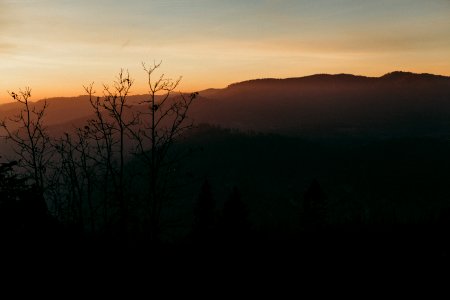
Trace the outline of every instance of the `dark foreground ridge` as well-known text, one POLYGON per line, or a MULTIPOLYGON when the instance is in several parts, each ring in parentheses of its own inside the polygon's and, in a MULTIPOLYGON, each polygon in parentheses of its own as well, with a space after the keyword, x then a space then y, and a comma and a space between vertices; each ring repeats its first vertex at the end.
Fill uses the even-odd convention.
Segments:
MULTIPOLYGON (((448 140, 427 139, 357 140, 342 142, 315 140, 260 134, 248 134, 202 125, 179 145, 180 149, 193 149, 178 175, 185 185, 177 189, 177 202, 166 209, 159 240, 150 240, 145 230, 131 227, 126 237, 114 226, 91 232, 87 223, 85 229, 78 223, 58 220, 48 213, 43 202, 32 188, 25 187, 19 179, 6 176, 8 184, 3 186, 1 208, 3 245, 9 245, 6 249, 17 251, 57 252, 98 258, 117 255, 123 259, 133 259, 153 253, 162 259, 170 259, 174 257, 210 256, 219 261, 221 255, 252 258, 262 257, 266 260, 288 259, 299 262, 314 259, 339 260, 424 260, 447 259, 450 248, 450 207, 447 175, 450 164, 448 140)), ((130 172, 140 174, 139 165, 130 163, 130 172)), ((130 219, 130 224, 139 224, 139 220, 130 219)), ((4 165, 4 171, 14 166, 4 165)), ((143 189, 137 185, 136 190, 143 189)))

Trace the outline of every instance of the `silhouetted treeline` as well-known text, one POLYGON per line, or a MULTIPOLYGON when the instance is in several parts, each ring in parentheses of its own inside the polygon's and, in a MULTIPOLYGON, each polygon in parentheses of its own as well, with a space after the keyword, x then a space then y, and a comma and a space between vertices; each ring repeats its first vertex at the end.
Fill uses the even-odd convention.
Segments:
MULTIPOLYGON (((447 173, 450 166, 450 143, 447 139, 424 138, 380 139, 346 139, 329 141, 242 132, 205 126, 198 129, 186 142, 184 146, 197 149, 187 164, 189 172, 207 175, 213 191, 215 203, 225 211, 225 204, 234 186, 238 186, 244 197, 253 238, 276 241, 300 241, 302 234, 317 233, 336 235, 342 234, 375 235, 381 241, 383 236, 401 235, 412 242, 414 234, 418 234, 417 242, 429 234, 435 241, 439 240, 446 244, 448 230, 446 213, 450 205, 447 173)), ((398 246, 399 240, 393 239, 392 244, 398 246)))
MULTIPOLYGON (((158 243, 163 230, 163 215, 177 185, 174 175, 184 154, 172 152, 173 143, 186 131, 193 126, 187 112, 198 93, 173 95, 181 79, 169 79, 163 75, 154 77, 161 64, 156 62, 150 66, 142 65, 148 80, 149 93, 139 104, 142 110, 136 111, 129 95, 134 81, 127 72, 121 70, 112 85, 103 84, 102 95, 96 95, 93 84, 85 86, 91 108, 91 116, 82 126, 71 128, 57 136, 50 134, 46 123, 48 103, 32 103, 30 88, 9 93, 19 109, 17 115, 0 120, 1 137, 13 154, 9 159, 17 162, 17 170, 13 177, 24 181, 24 187, 34 190, 32 194, 26 196, 23 201, 30 201, 38 215, 42 211, 82 235, 87 232, 91 235, 101 235, 126 245, 137 237, 158 243), (138 169, 130 168, 133 163, 140 164, 138 169)), ((24 207, 23 212, 27 219, 31 218, 24 207)))
MULTIPOLYGON (((368 136, 348 135, 334 139, 323 139, 321 135, 305 137, 248 132, 205 125, 194 126, 189 116, 189 109, 197 94, 172 96, 180 80, 157 79, 144 103, 146 112, 134 110, 127 96, 134 81, 123 70, 111 87, 104 85, 103 96, 96 96, 92 84, 86 87, 93 115, 83 125, 56 137, 49 134, 45 121, 47 104, 37 106, 30 102, 31 89, 10 94, 23 108, 16 118, 0 122, 6 143, 16 154, 8 159, 2 158, 0 169, 0 231, 5 239, 56 241, 63 236, 65 245, 95 245, 106 248, 127 249, 180 246, 196 248, 241 249, 245 247, 291 247, 312 255, 322 255, 380 251, 399 255, 405 252, 447 255, 450 230, 450 190, 448 186, 448 172, 450 168, 450 141, 443 130, 438 136, 404 135, 387 138, 377 134, 368 136)), ((159 65, 145 69, 149 78, 159 65)))
MULTIPOLYGON (((262 247, 287 247, 312 254, 326 252, 356 255, 354 251, 368 254, 378 250, 385 255, 399 255, 404 251, 441 255, 448 251, 450 193, 446 176, 450 161, 447 154, 450 149, 450 142, 442 139, 350 140, 335 142, 328 142, 254 133, 247 133, 203 125, 192 130, 174 146, 173 153, 191 153, 177 166, 179 170, 171 175, 176 188, 171 190, 172 199, 161 217, 161 243, 178 247, 197 246, 219 246, 223 249, 238 245, 262 247), (332 250, 323 247, 332 247, 338 243, 338 249, 332 250)), ((129 184, 126 195, 130 200, 128 242, 130 246, 147 245, 145 223, 139 217, 139 203, 147 185, 144 167, 137 156, 127 161, 125 168, 129 184)), ((87 240, 108 241, 106 245, 121 243, 108 231, 101 231, 96 219, 92 228, 89 214, 82 214, 83 226, 64 219, 57 219, 65 230, 83 232, 87 240)), ((12 164, 4 164, 2 168, 2 197, 23 193, 37 205, 43 201, 36 201, 32 187, 14 173, 12 164)), ((33 207, 34 216, 29 216, 24 208, 11 208, 9 201, 2 201, 3 211, 14 211, 31 224, 46 215, 45 209, 33 207)), ((114 200, 106 189, 96 184, 91 198, 94 204, 114 200)), ((72 213, 79 219, 78 206, 73 204, 72 213)), ((111 230, 120 223, 111 222, 111 230)), ((82 209, 88 209, 86 201, 82 209)), ((115 208, 112 202, 108 209, 115 208)))

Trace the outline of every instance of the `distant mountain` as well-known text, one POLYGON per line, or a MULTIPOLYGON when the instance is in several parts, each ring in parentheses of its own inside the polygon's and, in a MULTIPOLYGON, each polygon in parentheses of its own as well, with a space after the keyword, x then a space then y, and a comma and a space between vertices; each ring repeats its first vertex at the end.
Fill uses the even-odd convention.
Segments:
POLYGON ((445 135, 450 133, 450 77, 427 74, 417 74, 405 72, 393 72, 380 77, 368 77, 345 74, 332 75, 321 74, 297 78, 279 79, 272 78, 253 80, 232 84, 225 89, 209 91, 202 103, 196 107, 195 117, 201 121, 218 124, 224 127, 234 127, 244 130, 267 131, 300 135, 329 137, 348 136, 414 136, 418 135, 425 136, 445 135))
MULTIPOLYGON (((46 101, 48 105, 45 118, 45 124, 54 135, 59 135, 65 132, 69 132, 76 127, 83 127, 87 120, 93 117, 93 111, 88 96, 71 97, 58 97, 41 100, 30 103, 39 109, 44 105, 44 101, 46 101)), ((8 119, 17 115, 22 107, 16 103, 8 103, 6 104, 0 105, 0 120, 8 119)), ((145 99, 146 95, 135 95, 129 97, 130 104, 137 106, 145 99)), ((10 126, 14 126, 14 122, 8 121, 7 122, 10 126)))
MULTIPOLYGON (((208 89, 200 92, 200 97, 193 106, 190 115, 197 123, 208 123, 228 128, 318 137, 338 137, 345 136, 358 137, 425 136, 445 136, 450 134, 450 77, 428 74, 419 74, 397 71, 378 77, 357 76, 349 74, 339 74, 335 75, 321 74, 303 77, 282 79, 267 78, 234 83, 223 89, 208 89)), ((79 126, 92 116, 91 106, 86 95, 72 98, 58 98, 46 99, 49 105, 46 122, 49 127, 56 128, 58 132, 74 126, 79 126)), ((17 112, 17 105, 13 104, 0 105, 0 120, 17 112)), ((144 109, 141 103, 145 99, 145 95, 130 96, 130 100, 136 110, 144 109)), ((35 105, 43 105, 41 100, 35 105)))

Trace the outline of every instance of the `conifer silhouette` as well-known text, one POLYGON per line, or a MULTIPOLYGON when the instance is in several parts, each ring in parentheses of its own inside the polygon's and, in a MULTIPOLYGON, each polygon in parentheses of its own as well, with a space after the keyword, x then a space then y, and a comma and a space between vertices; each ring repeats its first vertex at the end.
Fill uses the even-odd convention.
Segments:
POLYGON ((215 224, 215 203, 211 189, 211 185, 209 184, 208 180, 205 180, 201 188, 201 189, 194 213, 194 225, 193 230, 194 238, 198 242, 205 242, 213 237, 215 224))
POLYGON ((326 225, 327 220, 327 216, 326 197, 318 181, 314 179, 309 187, 304 194, 303 208, 303 212, 302 221, 306 230, 311 230, 313 231, 321 229, 326 225))
POLYGON ((222 219, 222 230, 225 240, 232 242, 242 242, 247 235, 249 231, 250 227, 248 217, 248 209, 245 203, 241 200, 241 195, 237 187, 234 187, 228 199, 224 204, 222 219))

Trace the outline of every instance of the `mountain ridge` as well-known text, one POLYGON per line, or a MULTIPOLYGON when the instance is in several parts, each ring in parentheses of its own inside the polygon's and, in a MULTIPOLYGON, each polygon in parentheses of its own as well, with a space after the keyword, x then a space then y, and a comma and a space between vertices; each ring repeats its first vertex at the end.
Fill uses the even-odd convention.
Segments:
MULTIPOLYGON (((348 73, 339 73, 335 74, 325 73, 320 73, 297 77, 275 78, 276 77, 258 78, 231 83, 224 88, 207 88, 198 92, 207 95, 228 89, 250 84, 260 84, 276 82, 276 83, 291 82, 299 82, 303 81, 308 82, 316 80, 344 79, 359 80, 383 81, 388 80, 409 79, 450 80, 450 76, 428 73, 417 73, 406 71, 393 71, 377 77, 361 75, 357 75, 348 73)), ((80 100, 86 97, 86 95, 80 95, 76 96, 59 96, 51 97, 35 100, 36 101, 31 100, 32 103, 36 103, 42 101, 73 100, 80 99, 80 100)), ((7 110, 5 109, 14 107, 15 102, 0 103, 0 111, 7 110)), ((135 94, 128 97, 133 98, 142 98, 146 96, 146 94, 135 94)))
MULTIPOLYGON (((348 74, 319 74, 281 79, 271 78, 256 79, 234 83, 223 89, 207 89, 199 92, 199 97, 188 114, 197 124, 206 123, 223 127, 244 130, 314 136, 339 136, 343 134, 358 136, 375 135, 379 136, 392 135, 444 135, 450 132, 450 77, 425 73, 421 74, 401 71, 394 71, 379 77, 371 77, 348 74)), ((87 96, 53 98, 45 99, 49 105, 46 124, 61 129, 72 127, 94 116, 87 96)), ((142 102, 146 95, 133 95, 128 98, 136 110, 146 109, 142 102)), ((0 105, 0 120, 14 113, 14 104, 0 105)), ((40 100, 35 105, 43 105, 40 100)))
POLYGON ((346 73, 328 74, 330 73, 321 73, 310 75, 298 77, 278 78, 264 78, 252 79, 239 82, 233 83, 227 86, 227 88, 252 83, 276 82, 289 81, 303 81, 320 80, 341 79, 366 80, 379 81, 389 79, 393 80, 400 79, 412 79, 410 78, 419 79, 445 79, 450 80, 450 76, 441 75, 437 74, 425 73, 418 73, 403 71, 393 71, 377 77, 358 75, 346 73))

